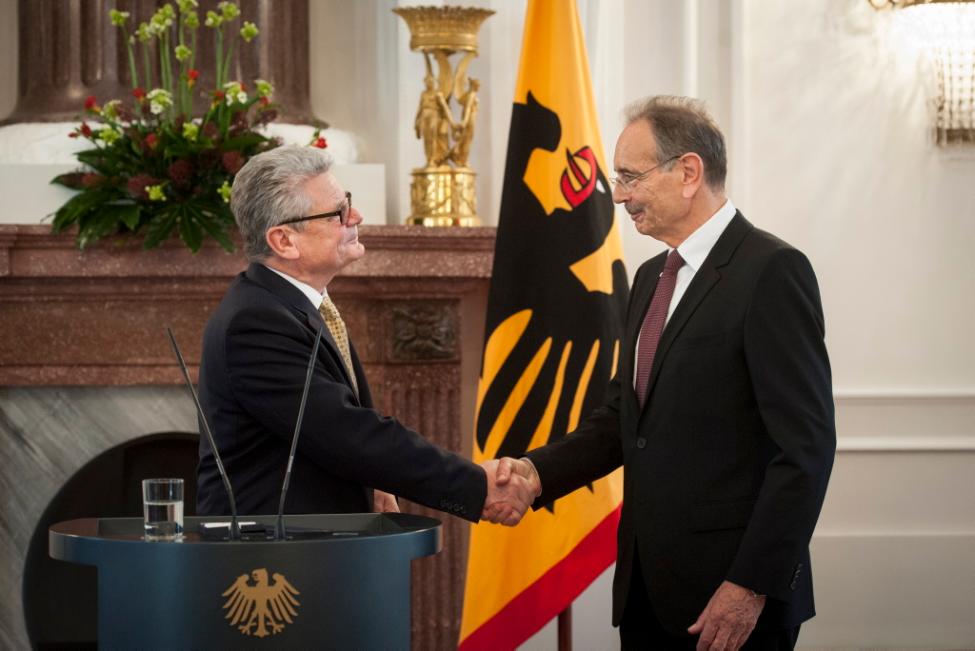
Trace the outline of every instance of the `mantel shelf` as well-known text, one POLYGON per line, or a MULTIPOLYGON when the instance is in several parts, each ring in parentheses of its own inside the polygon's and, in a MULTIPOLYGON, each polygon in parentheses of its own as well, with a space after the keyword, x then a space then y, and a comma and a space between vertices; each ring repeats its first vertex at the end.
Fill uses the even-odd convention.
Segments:
MULTIPOLYGON (((173 240, 152 251, 143 250, 139 238, 109 238, 80 252, 76 247, 73 233, 52 234, 48 225, 0 225, 0 386, 87 385, 170 385, 180 380, 162 331, 169 324, 177 334, 192 370, 196 369, 203 326, 232 278, 247 266, 241 252, 227 254, 210 241, 195 255, 173 240)), ((380 330, 371 320, 382 318, 389 308, 413 301, 445 301, 457 303, 466 296, 485 293, 491 270, 496 228, 434 229, 412 226, 362 226, 359 234, 368 254, 331 283, 329 289, 353 325, 361 324, 360 344, 367 364, 384 365, 385 357, 367 351, 384 349, 382 343, 367 340, 380 330)))

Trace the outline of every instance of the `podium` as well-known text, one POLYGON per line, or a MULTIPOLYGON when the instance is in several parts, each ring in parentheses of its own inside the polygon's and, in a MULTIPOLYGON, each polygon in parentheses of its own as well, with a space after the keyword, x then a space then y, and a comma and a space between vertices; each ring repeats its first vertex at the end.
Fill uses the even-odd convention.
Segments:
MULTIPOLYGON (((410 649, 410 560, 438 553, 442 549, 441 524, 435 519, 409 514, 285 515, 289 539, 274 542, 254 533, 239 541, 204 538, 200 533, 203 523, 228 522, 226 517, 186 517, 184 539, 176 542, 145 542, 142 518, 79 519, 58 523, 49 528, 50 555, 56 559, 98 567, 98 639, 100 648, 179 649, 233 648, 238 649, 410 649)), ((245 516, 241 520, 274 528, 276 516, 245 516)))

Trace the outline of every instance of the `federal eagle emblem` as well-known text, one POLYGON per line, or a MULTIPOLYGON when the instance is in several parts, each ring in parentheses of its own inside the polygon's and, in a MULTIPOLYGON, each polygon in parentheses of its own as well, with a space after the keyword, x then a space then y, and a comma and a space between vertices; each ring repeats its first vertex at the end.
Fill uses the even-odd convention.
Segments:
POLYGON ((281 573, 274 573, 272 577, 274 582, 269 585, 267 568, 260 568, 251 571, 250 575, 242 574, 236 580, 221 596, 229 597, 223 607, 227 612, 225 618, 243 634, 261 638, 281 632, 284 628, 285 622, 291 624, 297 615, 296 607, 300 605, 294 596, 300 594, 281 573))

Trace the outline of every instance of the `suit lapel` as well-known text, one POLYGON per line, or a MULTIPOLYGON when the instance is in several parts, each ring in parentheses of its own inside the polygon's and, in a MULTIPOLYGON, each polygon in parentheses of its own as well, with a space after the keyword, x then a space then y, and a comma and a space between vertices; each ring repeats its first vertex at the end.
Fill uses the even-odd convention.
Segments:
MULTIPOLYGON (((731 258, 745 236, 754 227, 737 211, 735 216, 725 229, 696 273, 663 331, 655 354, 647 391, 651 394, 663 363, 671 347, 691 317, 709 293, 720 280, 721 276, 719 270, 730 262, 731 258)), ((651 404, 649 398, 644 406, 651 404)), ((646 306, 641 314, 647 310, 646 306)))
POLYGON ((264 287, 288 306, 309 329, 313 336, 321 327, 323 348, 343 374, 344 381, 352 388, 352 383, 337 345, 333 338, 320 313, 298 288, 260 263, 251 263, 245 273, 248 278, 264 287))

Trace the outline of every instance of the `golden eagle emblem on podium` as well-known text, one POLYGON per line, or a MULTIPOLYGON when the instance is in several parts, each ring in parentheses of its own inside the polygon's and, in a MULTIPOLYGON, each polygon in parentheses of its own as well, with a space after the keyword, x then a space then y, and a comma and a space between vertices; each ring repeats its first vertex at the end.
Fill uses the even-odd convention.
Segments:
POLYGON ((222 608, 228 611, 225 618, 243 634, 261 638, 281 632, 287 624, 293 623, 293 618, 297 616, 297 608, 300 604, 294 597, 300 593, 281 573, 272 574, 273 583, 269 583, 267 569, 260 568, 239 576, 236 581, 221 595, 228 598, 222 608))

